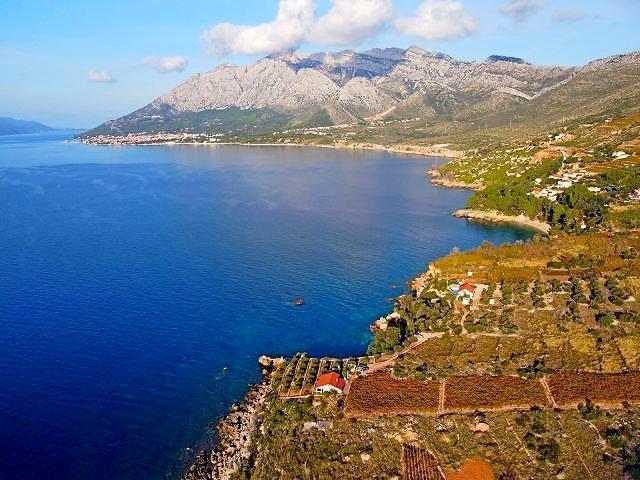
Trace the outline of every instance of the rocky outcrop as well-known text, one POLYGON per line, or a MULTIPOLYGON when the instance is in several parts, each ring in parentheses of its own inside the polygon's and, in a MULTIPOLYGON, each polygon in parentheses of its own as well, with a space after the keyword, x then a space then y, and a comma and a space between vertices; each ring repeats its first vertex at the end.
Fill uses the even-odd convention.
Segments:
POLYGON ((640 51, 635 51, 620 55, 616 55, 596 60, 590 62, 579 70, 580 73, 586 73, 614 67, 635 64, 640 64, 640 51))
POLYGON ((431 183, 438 186, 446 188, 480 190, 485 186, 480 183, 468 183, 447 175, 443 175, 436 167, 426 172, 431 178, 431 183))

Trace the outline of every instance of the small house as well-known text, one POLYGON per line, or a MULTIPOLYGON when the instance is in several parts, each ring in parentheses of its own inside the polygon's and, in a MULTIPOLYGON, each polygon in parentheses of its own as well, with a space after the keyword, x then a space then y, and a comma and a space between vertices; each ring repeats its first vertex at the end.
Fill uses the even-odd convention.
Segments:
POLYGON ((461 284, 456 297, 458 300, 462 301, 463 305, 469 305, 474 296, 475 291, 475 287, 468 283, 461 284))
POLYGON ((342 394, 346 385, 345 379, 341 377, 338 372, 333 371, 324 374, 319 377, 316 381, 315 385, 315 389, 316 393, 335 393, 342 394))
POLYGON ((463 283, 459 288, 458 292, 458 296, 464 296, 473 297, 475 290, 475 288, 472 284, 468 283, 463 283))

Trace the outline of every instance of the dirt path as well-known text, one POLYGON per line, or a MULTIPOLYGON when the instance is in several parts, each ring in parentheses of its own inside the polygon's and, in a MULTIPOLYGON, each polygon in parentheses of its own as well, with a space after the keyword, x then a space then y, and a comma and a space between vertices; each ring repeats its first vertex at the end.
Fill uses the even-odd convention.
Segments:
POLYGON ((549 403, 553 408, 557 408, 557 404, 553 396, 550 388, 546 380, 546 378, 542 377, 544 378, 540 378, 540 382, 544 390, 547 397, 547 400, 549 403))
POLYGON ((400 356, 416 348, 431 339, 443 337, 445 332, 423 332, 417 335, 419 339, 399 352, 394 353, 383 361, 367 365, 369 368, 368 373, 373 373, 384 369, 394 364, 395 360, 400 356))
POLYGON ((515 431, 515 430, 512 425, 509 421, 510 420, 506 419, 507 425, 508 423, 508 428, 513 434, 516 439, 516 440, 526 454, 532 463, 534 460, 530 452, 526 446, 519 437, 515 431))

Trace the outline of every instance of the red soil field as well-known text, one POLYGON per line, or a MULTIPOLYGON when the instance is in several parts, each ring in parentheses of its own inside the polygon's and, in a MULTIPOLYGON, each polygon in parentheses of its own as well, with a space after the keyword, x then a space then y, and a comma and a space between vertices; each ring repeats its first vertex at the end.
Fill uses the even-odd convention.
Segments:
POLYGON ((547 383, 556 402, 560 406, 573 406, 588 399, 596 403, 607 404, 640 403, 640 372, 634 372, 615 374, 604 374, 584 372, 564 372, 552 374, 547 377, 547 383))
POLYGON ((438 461, 431 453, 426 450, 414 447, 409 445, 404 445, 401 457, 402 477, 403 480, 447 480, 438 465, 438 461))
POLYGON ((489 410, 497 410, 515 408, 528 408, 532 406, 544 406, 548 404, 543 385, 537 380, 531 380, 513 376, 470 376, 468 377, 451 377, 446 380, 444 410, 453 412, 460 411, 489 410))
POLYGON ((406 414, 434 414, 438 413, 440 381, 428 381, 402 380, 396 379, 386 373, 380 372, 354 380, 351 385, 349 394, 346 401, 345 414, 355 416, 363 415, 406 414))
POLYGON ((472 459, 465 463, 462 468, 458 471, 447 472, 446 477, 447 480, 495 480, 495 477, 491 468, 490 465, 483 461, 478 459, 472 459))
MULTIPOLYGON (((397 380, 388 373, 380 372, 353 380, 346 402, 345 413, 352 416, 383 415, 430 415, 448 413, 461 413, 477 411, 495 411, 550 406, 542 381, 535 379, 525 379, 514 376, 472 376, 447 378, 444 385, 444 405, 439 409, 441 381, 397 380)), ((546 380, 550 393, 558 406, 574 406, 588 399, 603 406, 618 406, 624 403, 640 404, 640 372, 613 374, 563 372, 549 375, 546 380)))

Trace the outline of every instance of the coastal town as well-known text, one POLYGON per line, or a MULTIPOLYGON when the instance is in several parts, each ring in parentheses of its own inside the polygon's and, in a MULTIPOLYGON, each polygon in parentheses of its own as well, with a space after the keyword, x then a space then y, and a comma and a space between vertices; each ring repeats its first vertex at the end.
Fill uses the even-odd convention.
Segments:
POLYGON ((132 133, 125 135, 100 135, 84 138, 83 137, 82 142, 91 145, 110 145, 114 146, 121 145, 147 145, 170 144, 217 143, 223 134, 176 133, 163 133, 165 132, 151 133, 143 132, 141 133, 132 133))

